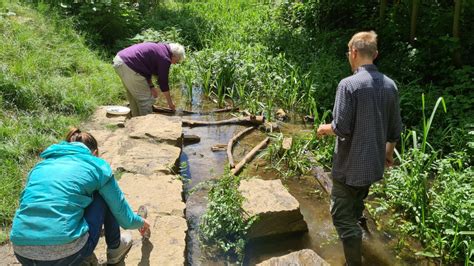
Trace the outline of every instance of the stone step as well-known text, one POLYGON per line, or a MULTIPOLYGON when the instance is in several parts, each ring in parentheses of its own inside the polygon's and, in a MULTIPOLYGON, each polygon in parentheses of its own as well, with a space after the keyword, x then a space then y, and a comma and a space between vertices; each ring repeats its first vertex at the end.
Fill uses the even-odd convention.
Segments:
POLYGON ((286 266, 290 265, 295 266, 329 266, 330 264, 320 257, 317 253, 312 250, 308 249, 304 249, 299 251, 293 252, 284 256, 276 257, 266 260, 261 263, 257 264, 257 266, 286 266))
POLYGON ((239 189, 244 198, 243 207, 244 211, 249 215, 258 215, 258 219, 251 227, 248 234, 248 239, 253 239, 278 235, 304 232, 308 231, 308 227, 301 214, 298 201, 293 197, 283 185, 281 180, 265 180, 253 178, 249 180, 242 180, 239 189))

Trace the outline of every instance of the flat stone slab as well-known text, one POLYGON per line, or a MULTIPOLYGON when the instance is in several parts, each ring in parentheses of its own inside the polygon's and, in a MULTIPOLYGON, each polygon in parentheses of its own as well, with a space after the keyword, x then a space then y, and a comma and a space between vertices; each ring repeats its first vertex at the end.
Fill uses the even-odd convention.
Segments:
POLYGON ((290 265, 295 266, 309 266, 307 265, 316 266, 329 266, 330 264, 328 263, 312 250, 308 249, 304 249, 299 251, 290 253, 290 254, 279 257, 275 257, 258 264, 256 266, 286 266, 290 265))
POLYGON ((161 143, 160 144, 148 142, 141 140, 128 139, 118 150, 118 152, 113 154, 111 153, 107 154, 107 159, 110 163, 113 169, 116 170, 141 174, 147 174, 162 173, 167 174, 172 173, 172 170, 177 164, 181 150, 180 148, 172 145, 161 143))
POLYGON ((90 130, 95 129, 100 129, 105 127, 109 127, 111 128, 123 125, 123 123, 125 123, 127 117, 125 116, 114 116, 108 115, 106 109, 111 106, 101 106, 96 109, 96 110, 92 116, 91 116, 88 129, 90 130))
POLYGON ((182 199, 183 185, 181 181, 176 176, 170 175, 143 175, 126 173, 122 175, 119 181, 119 184, 127 199, 135 208, 137 210, 139 205, 144 205, 147 207, 149 218, 152 214, 161 215, 170 215, 184 217, 184 211, 186 206, 182 199))
MULTIPOLYGON (((147 206, 148 214, 148 219, 151 224, 151 237, 147 240, 143 240, 138 230, 127 230, 133 236, 133 245, 122 265, 184 265, 185 259, 185 252, 187 225, 184 215, 185 205, 181 198, 182 186, 182 182, 171 175, 148 175, 124 174, 119 181, 120 186, 132 208, 136 211, 141 204, 147 206)), ((105 239, 101 238, 95 252, 99 265, 106 264, 106 248, 105 239)))
POLYGON ((291 233, 304 232, 308 230, 307 224, 304 220, 300 210, 298 201, 289 193, 280 180, 263 180, 254 178, 249 180, 242 180, 239 189, 244 198, 243 209, 250 215, 257 215, 260 217, 251 227, 248 234, 249 239, 272 236, 291 233))
POLYGON ((138 117, 134 117, 127 121, 125 126, 129 131, 129 135, 131 138, 142 139, 150 139, 159 143, 167 143, 171 145, 178 146, 181 140, 182 132, 182 125, 181 118, 162 115, 156 114, 149 114, 149 115, 138 117))

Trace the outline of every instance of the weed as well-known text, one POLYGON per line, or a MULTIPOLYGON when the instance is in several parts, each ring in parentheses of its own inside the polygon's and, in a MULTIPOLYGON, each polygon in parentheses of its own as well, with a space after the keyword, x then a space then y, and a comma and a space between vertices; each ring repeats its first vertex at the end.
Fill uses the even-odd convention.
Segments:
POLYGON ((216 183, 211 186, 208 197, 209 201, 207 211, 202 218, 200 224, 200 238, 203 244, 210 250, 216 250, 232 261, 234 259, 242 263, 246 242, 246 234, 252 224, 257 218, 254 216, 249 217, 242 208, 242 204, 244 199, 238 190, 240 182, 240 178, 231 174, 227 168, 224 174, 216 183))

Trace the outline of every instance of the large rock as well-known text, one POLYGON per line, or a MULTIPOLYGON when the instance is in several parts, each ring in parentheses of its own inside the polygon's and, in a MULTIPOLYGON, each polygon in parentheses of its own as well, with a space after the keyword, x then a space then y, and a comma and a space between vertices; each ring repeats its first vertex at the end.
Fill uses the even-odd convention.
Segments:
MULTIPOLYGON (((185 218, 176 216, 154 216, 150 214, 154 217, 148 217, 151 224, 151 234, 149 239, 143 239, 137 230, 128 230, 132 235, 133 245, 124 261, 118 265, 185 265, 186 236, 187 224, 185 218)), ((94 252, 97 258, 97 263, 92 263, 92 265, 105 265, 106 261, 106 247, 105 238, 100 238, 99 242, 94 252)))
POLYGON ((119 184, 127 199, 134 207, 138 208, 138 206, 143 205, 147 206, 149 215, 154 213, 158 215, 171 215, 183 217, 186 206, 182 199, 183 187, 182 181, 171 175, 150 175, 148 176, 136 174, 131 174, 127 173, 122 176, 119 181, 119 184))
POLYGON ((299 208, 299 203, 286 189, 281 182, 281 180, 271 180, 252 179, 248 180, 242 180, 239 189, 245 199, 243 203, 243 209, 250 215, 258 215, 259 219, 253 224, 249 231, 248 238, 250 239, 291 233, 304 232, 308 230, 307 224, 304 220, 299 208))
POLYGON ((304 249, 304 250, 293 252, 287 255, 279 257, 275 257, 256 265, 259 266, 285 266, 289 265, 300 266, 329 266, 330 264, 328 263, 312 250, 308 249, 304 249))
POLYGON ((110 163, 113 169, 127 172, 150 175, 156 173, 169 174, 173 172, 173 170, 177 163, 181 150, 180 148, 168 144, 160 143, 153 143, 142 140, 128 139, 118 149, 116 153, 108 153, 103 155, 110 163))
MULTIPOLYGON (((102 114, 96 114, 92 120, 95 124, 89 125, 91 132, 99 142, 99 152, 102 157, 109 162, 114 170, 124 171, 124 175, 118 176, 119 184, 133 210, 137 211, 140 205, 146 205, 148 212, 147 220, 151 223, 151 237, 147 240, 142 240, 138 230, 130 230, 134 241, 133 245, 124 262, 118 265, 184 265, 185 259, 187 223, 184 215, 186 206, 182 199, 183 183, 175 176, 169 174, 179 158, 182 132, 180 119, 176 118, 158 115, 151 115, 133 118, 125 123, 125 128, 110 127, 104 128, 107 122, 102 122, 102 114)), ((95 251, 97 261, 91 265, 101 265, 106 262, 106 244, 102 237, 95 251)))
POLYGON ((180 117, 172 117, 163 115, 155 114, 149 114, 149 115, 131 118, 126 124, 126 128, 130 131, 129 135, 131 138, 146 139, 151 139, 159 143, 165 142, 171 145, 180 146, 181 139, 182 133, 182 125, 180 117))
POLYGON ((88 131, 89 130, 96 129, 101 129, 105 127, 113 128, 119 126, 123 125, 123 123, 125 123, 127 116, 114 116, 108 115, 106 109, 111 106, 100 106, 91 117, 87 126, 88 131))

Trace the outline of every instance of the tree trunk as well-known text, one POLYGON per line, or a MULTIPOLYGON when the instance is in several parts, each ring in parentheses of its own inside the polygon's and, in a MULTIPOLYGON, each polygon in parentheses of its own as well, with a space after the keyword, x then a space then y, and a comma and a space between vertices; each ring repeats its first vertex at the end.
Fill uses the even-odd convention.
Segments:
POLYGON ((454 64, 458 67, 462 65, 460 49, 460 18, 461 12, 462 0, 454 0, 454 5, 453 26, 453 36, 457 42, 458 46, 456 48, 453 53, 453 58, 454 64))
POLYGON ((421 0, 412 0, 412 12, 411 17, 410 36, 410 42, 413 43, 416 37, 417 20, 419 5, 419 1, 421 0))
POLYGON ((381 0, 380 4, 379 17, 379 21, 382 26, 385 19, 385 13, 387 5, 388 0, 381 0))

